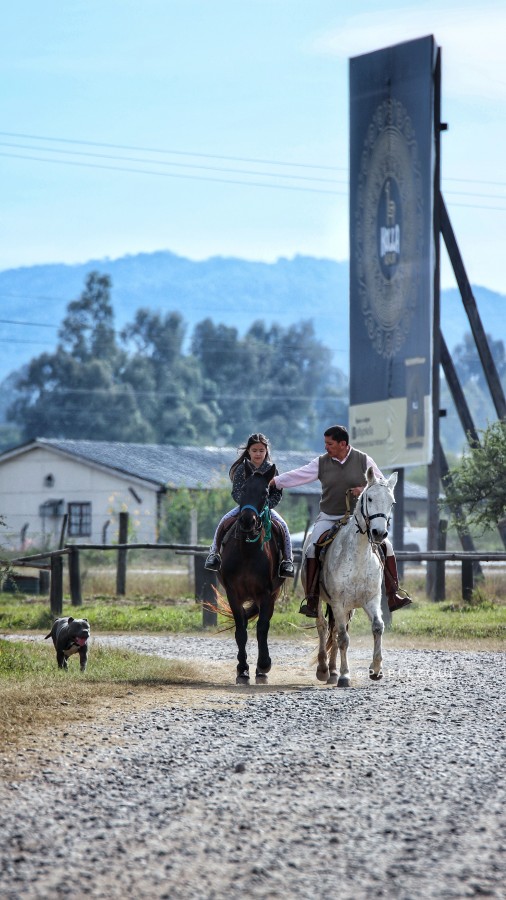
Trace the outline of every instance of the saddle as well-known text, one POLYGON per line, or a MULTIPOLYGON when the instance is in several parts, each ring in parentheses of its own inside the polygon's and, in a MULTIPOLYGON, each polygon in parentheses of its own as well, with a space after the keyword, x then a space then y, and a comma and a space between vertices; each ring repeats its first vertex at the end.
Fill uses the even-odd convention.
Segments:
MULTIPOLYGON (((237 537, 237 522, 238 516, 229 518, 223 527, 223 531, 220 537, 220 545, 218 549, 220 553, 221 550, 229 541, 233 537, 237 537)), ((282 530, 279 524, 271 517, 271 535, 274 539, 278 551, 282 558, 283 557, 284 541, 282 530)))
POLYGON ((319 561, 321 566, 323 564, 324 556, 332 542, 335 538, 342 527, 348 523, 353 513, 357 500, 350 488, 345 493, 346 505, 346 513, 329 529, 320 536, 315 544, 316 550, 316 557, 319 561))
POLYGON ((349 522, 349 516, 347 515, 338 521, 329 529, 322 534, 315 543, 316 552, 316 556, 322 566, 326 552, 328 549, 340 530, 349 522))

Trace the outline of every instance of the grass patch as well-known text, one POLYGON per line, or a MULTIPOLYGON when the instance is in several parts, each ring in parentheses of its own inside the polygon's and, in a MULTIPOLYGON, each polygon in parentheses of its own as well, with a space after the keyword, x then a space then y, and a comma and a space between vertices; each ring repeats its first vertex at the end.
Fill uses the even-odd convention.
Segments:
POLYGON ((120 650, 93 647, 93 665, 84 673, 80 672, 78 654, 69 659, 67 671, 58 670, 53 646, 0 639, 0 692, 2 708, 2 728, 0 736, 0 751, 18 743, 32 728, 53 727, 55 737, 67 725, 95 718, 96 703, 112 702, 137 692, 139 688, 151 689, 184 683, 190 678, 195 679, 194 667, 189 663, 167 660, 120 650))
MULTIPOLYGON (((412 605, 394 614, 390 631, 394 635, 472 640, 492 638, 497 641, 506 640, 506 604, 493 601, 481 588, 474 593, 471 603, 459 601, 458 594, 451 593, 449 601, 435 604, 427 601, 421 590, 407 586, 414 600, 412 605)), ((197 633, 203 631, 201 605, 185 598, 178 601, 141 596, 124 598, 103 595, 85 598, 81 607, 73 607, 66 597, 61 615, 88 618, 93 635, 106 632, 175 633, 197 633)), ((33 631, 50 632, 52 619, 47 598, 0 594, 0 631, 12 632, 33 631)), ((278 603, 271 624, 271 634, 286 637, 296 637, 308 621, 298 613, 300 594, 290 593, 278 603)), ((355 613, 351 626, 351 634, 370 635, 370 624, 365 614, 360 610, 355 613)), ((226 628, 232 622, 221 615, 218 620, 218 629, 226 628)), ((217 629, 209 628, 208 634, 217 629)))
POLYGON ((435 604, 424 600, 393 614, 391 634, 439 639, 461 639, 466 641, 476 639, 491 639, 495 641, 506 641, 506 606, 494 604, 489 601, 469 605, 462 603, 446 602, 435 604))

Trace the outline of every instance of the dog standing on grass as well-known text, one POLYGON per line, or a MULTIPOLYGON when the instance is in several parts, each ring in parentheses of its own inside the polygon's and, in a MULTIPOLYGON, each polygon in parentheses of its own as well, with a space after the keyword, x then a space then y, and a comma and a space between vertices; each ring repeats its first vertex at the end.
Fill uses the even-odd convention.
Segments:
POLYGON ((68 657, 79 652, 80 662, 80 671, 85 672, 87 664, 88 648, 87 643, 90 636, 90 627, 87 619, 78 619, 61 617, 55 620, 50 632, 44 639, 52 638, 56 652, 58 668, 68 670, 68 657))

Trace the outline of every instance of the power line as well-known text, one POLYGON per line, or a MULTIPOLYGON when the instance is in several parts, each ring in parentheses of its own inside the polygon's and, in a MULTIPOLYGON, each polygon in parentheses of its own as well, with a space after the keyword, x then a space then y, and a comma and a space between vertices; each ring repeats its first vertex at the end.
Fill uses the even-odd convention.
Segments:
MULTIPOLYGON (((34 322, 30 322, 14 320, 4 319, 0 319, 0 324, 8 324, 26 326, 46 327, 49 328, 57 329, 59 326, 47 323, 34 322)), ((57 298, 43 298, 49 300, 53 300, 57 298)), ((28 297, 27 299, 40 299, 38 298, 32 298, 28 297)))
MULTIPOLYGON (((92 153, 84 151, 65 150, 41 147, 37 149, 41 152, 64 155, 81 156, 118 161, 153 164, 159 166, 170 166, 180 168, 186 168, 237 174, 252 175, 260 175, 264 177, 309 181, 315 181, 330 184, 343 183, 347 182, 336 182, 327 178, 323 178, 316 176, 309 176, 289 174, 284 174, 276 172, 262 172, 240 169, 235 169, 192 163, 183 163, 161 160, 150 160, 145 158, 131 157, 120 157, 107 154, 92 153)), ((28 145, 5 142, 0 142, 0 146, 28 150, 34 149, 28 145)), ((51 160, 57 163, 61 160, 51 160)))
POLYGON ((47 341, 42 340, 40 341, 32 340, 16 339, 4 338, 0 338, 0 343, 5 343, 10 345, 27 344, 39 346, 44 346, 53 347, 54 345, 47 341))
MULTIPOLYGON (((333 196, 348 196, 348 187, 344 190, 334 190, 315 187, 303 187, 299 185, 279 184, 229 178, 221 178, 204 175, 195 175, 178 172, 169 172, 129 167, 116 165, 110 166, 98 163, 88 163, 80 161, 63 159, 51 159, 29 155, 0 152, 0 156, 13 159, 24 160, 60 165, 110 171, 120 173, 146 175, 158 177, 210 182, 215 183, 300 192, 307 192, 333 196)), ((255 172, 248 173, 243 171, 242 174, 260 175, 264 177, 275 178, 285 178, 332 183, 327 179, 285 175, 279 173, 255 172)), ((454 202, 452 206, 475 209, 483 209, 495 211, 504 211, 506 206, 454 202)), ((493 198, 493 195, 447 190, 445 196, 460 195, 493 198)), ((186 168, 210 169, 212 167, 196 166, 181 164, 186 168)), ((240 172, 241 170, 216 169, 225 172, 240 172)), ((177 164, 159 162, 154 164, 167 165, 177 164)), ((346 184, 343 182, 333 182, 337 184, 346 184)))
POLYGON ((55 137, 6 132, 0 131, 0 136, 24 138, 32 140, 41 140, 72 144, 78 144, 115 149, 173 155, 180 155, 237 162, 247 162, 268 165, 276 165, 288 167, 318 169, 332 171, 347 171, 346 167, 327 166, 318 164, 298 163, 251 157, 246 157, 222 155, 180 150, 153 148, 131 145, 124 145, 111 143, 55 137))
MULTIPOLYGON (((333 166, 311 163, 303 163, 284 160, 270 159, 258 157, 248 157, 230 155, 205 153, 188 150, 178 150, 171 148, 155 148, 139 145, 129 145, 69 138, 4 131, 0 131, 0 136, 11 137, 40 141, 97 147, 127 151, 192 157, 197 158, 222 160, 232 162, 244 162, 262 165, 273 165, 292 168, 303 168, 316 169, 324 171, 347 172, 348 168, 344 166, 333 166)), ((461 182, 479 184, 486 184, 492 186, 506 186, 506 182, 465 177, 443 176, 443 181, 448 182, 461 182)))
MULTIPOLYGON (((109 166, 102 164, 89 163, 66 160, 55 160, 21 154, 13 154, 0 152, 0 157, 19 159, 53 164, 104 170, 118 172, 125 172, 131 174, 141 174, 169 178, 212 182, 224 184, 229 184, 285 190, 343 196, 348 192, 278 184, 270 184, 254 181, 246 181, 237 179, 219 178, 208 176, 201 176, 179 173, 162 172, 121 166, 109 166)), ((265 172, 262 177, 267 177, 265 172)))

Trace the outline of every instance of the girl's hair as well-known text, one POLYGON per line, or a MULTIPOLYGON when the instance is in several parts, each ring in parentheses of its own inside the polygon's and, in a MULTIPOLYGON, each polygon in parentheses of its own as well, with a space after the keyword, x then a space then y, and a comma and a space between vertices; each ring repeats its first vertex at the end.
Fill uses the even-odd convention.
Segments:
POLYGON ((270 444, 268 439, 263 433, 253 433, 248 438, 246 444, 238 448, 242 453, 232 465, 229 471, 230 480, 231 478, 232 482, 237 468, 247 459, 249 459, 249 449, 253 444, 262 443, 266 448, 266 460, 271 463, 270 450, 270 444))

